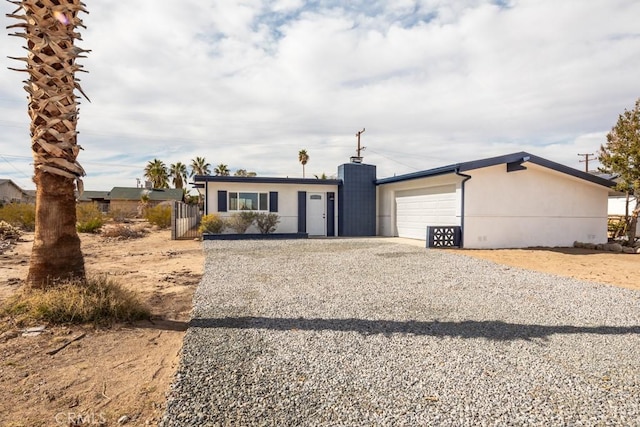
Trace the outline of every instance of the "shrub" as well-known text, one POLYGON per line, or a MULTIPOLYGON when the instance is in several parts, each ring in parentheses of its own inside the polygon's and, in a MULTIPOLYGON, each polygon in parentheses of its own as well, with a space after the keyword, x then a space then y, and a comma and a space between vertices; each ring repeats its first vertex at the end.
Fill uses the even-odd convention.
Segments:
POLYGON ((0 219, 0 241, 7 240, 18 240, 22 233, 19 228, 12 225, 0 219))
POLYGON ((85 203, 81 203, 76 206, 76 210, 77 222, 76 227, 78 232, 89 233, 96 233, 104 224, 104 217, 97 204, 93 203, 89 204, 85 203))
POLYGON ((137 227, 132 227, 127 225, 119 224, 105 226, 102 230, 101 235, 103 237, 123 239, 140 238, 144 236, 148 233, 148 229, 137 227))
POLYGON ((256 213, 251 211, 243 211, 232 214, 231 216, 227 221, 227 226, 232 229, 239 234, 244 234, 248 228, 252 225, 256 217, 256 213))
POLYGON ((279 216, 274 213, 262 213, 255 214, 256 225, 262 234, 267 234, 271 233, 275 231, 280 220, 279 216))
POLYGON ((107 216, 116 222, 125 222, 135 216, 133 213, 119 209, 115 209, 111 210, 111 208, 107 216))
POLYGON ((159 205, 154 207, 146 209, 145 217, 151 225, 155 225, 161 228, 168 228, 171 224, 171 206, 165 205, 159 205))
POLYGON ((199 229, 200 233, 205 233, 220 234, 226 228, 226 224, 225 220, 216 214, 209 214, 202 217, 201 222, 199 229))
POLYGON ((11 225, 26 231, 33 231, 35 228, 35 204, 13 203, 9 203, 0 208, 0 220, 4 220, 11 225))
POLYGON ((11 316, 18 325, 27 325, 41 320, 53 324, 73 324, 92 323, 102 325, 107 325, 117 322, 126 322, 150 318, 150 310, 140 301, 135 293, 124 288, 116 282, 104 276, 90 278, 84 283, 72 280, 64 282, 46 290, 28 288, 10 298, 0 310, 0 314, 11 316))

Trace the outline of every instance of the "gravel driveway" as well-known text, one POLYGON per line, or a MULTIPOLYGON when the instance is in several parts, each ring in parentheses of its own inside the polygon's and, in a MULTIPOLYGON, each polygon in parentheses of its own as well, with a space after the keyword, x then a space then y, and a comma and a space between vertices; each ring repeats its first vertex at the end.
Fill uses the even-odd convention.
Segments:
POLYGON ((246 426, 376 426, 611 425, 640 426, 640 292, 632 291, 504 266, 454 253, 398 244, 386 238, 267 241, 206 241, 205 275, 195 294, 193 319, 185 338, 182 359, 161 426, 241 425, 246 426))

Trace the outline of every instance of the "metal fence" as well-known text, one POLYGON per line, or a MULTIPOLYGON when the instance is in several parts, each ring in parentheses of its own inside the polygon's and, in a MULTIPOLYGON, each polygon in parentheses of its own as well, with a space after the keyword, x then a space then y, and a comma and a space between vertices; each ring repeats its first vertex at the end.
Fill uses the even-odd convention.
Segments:
POLYGON ((200 237, 200 233, 198 231, 201 219, 201 213, 198 205, 191 205, 181 202, 174 202, 172 209, 171 220, 171 240, 181 240, 194 239, 200 237))

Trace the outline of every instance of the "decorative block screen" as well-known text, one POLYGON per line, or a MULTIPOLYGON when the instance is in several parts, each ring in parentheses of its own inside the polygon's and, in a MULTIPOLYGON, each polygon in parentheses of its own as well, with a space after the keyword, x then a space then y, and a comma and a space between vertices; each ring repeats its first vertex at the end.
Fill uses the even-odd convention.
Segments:
POLYGON ((460 226, 427 226, 427 247, 432 248, 460 247, 461 239, 461 230, 460 226))

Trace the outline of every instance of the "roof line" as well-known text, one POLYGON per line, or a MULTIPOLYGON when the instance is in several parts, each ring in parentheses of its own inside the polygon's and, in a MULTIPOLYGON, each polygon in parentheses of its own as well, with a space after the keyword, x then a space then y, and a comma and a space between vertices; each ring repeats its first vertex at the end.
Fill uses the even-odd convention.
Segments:
POLYGON ((615 182, 542 158, 523 151, 505 155, 454 164, 417 172, 377 180, 375 185, 379 185, 416 179, 440 175, 450 173, 455 173, 488 167, 503 164, 515 163, 520 164, 528 162, 536 164, 568 175, 610 188, 616 185, 615 182))

